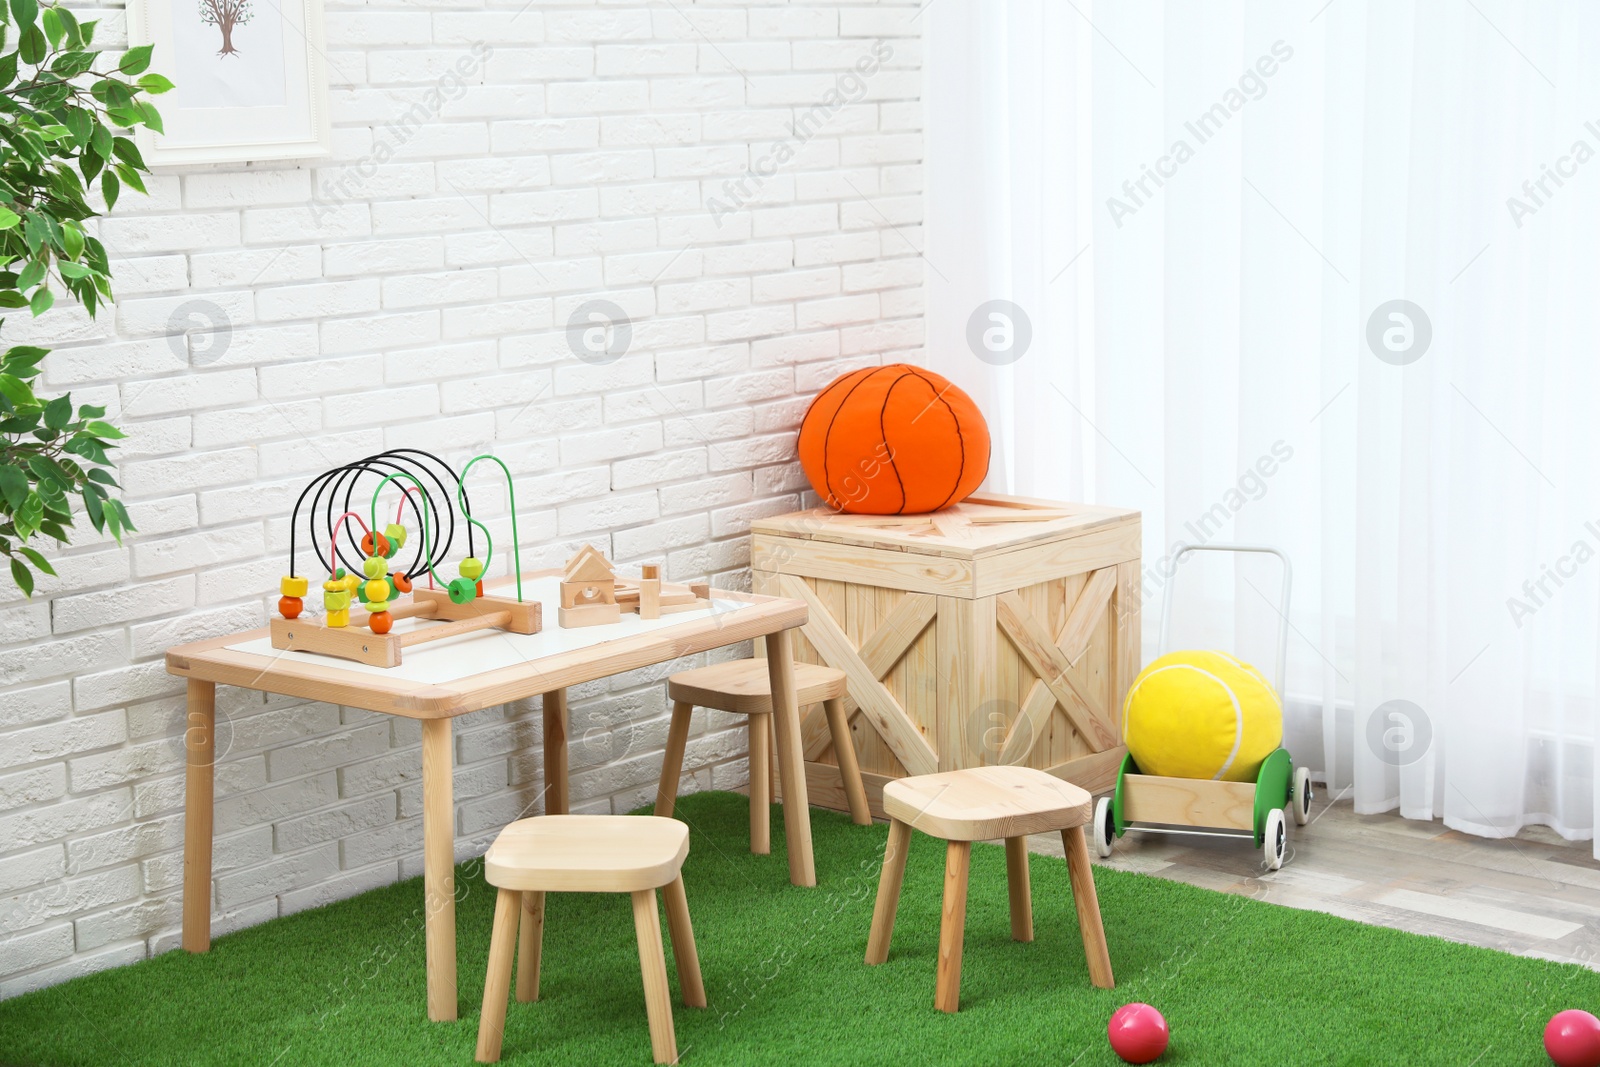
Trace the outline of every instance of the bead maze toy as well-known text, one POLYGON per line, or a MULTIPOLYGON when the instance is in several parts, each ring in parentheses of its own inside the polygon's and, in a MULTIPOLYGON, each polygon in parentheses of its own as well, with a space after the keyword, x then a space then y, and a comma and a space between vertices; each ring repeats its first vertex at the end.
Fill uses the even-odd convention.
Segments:
MULTIPOLYGON (((403 448, 376 454, 319 474, 297 497, 290 525, 290 573, 280 580, 279 617, 270 623, 271 644, 276 649, 321 653, 380 667, 399 666, 404 648, 489 629, 529 635, 542 632, 542 602, 524 599, 511 471, 496 457, 486 454, 469 459, 458 475, 447 462, 424 450, 403 448), (484 594, 482 579, 493 557, 493 542, 486 525, 473 517, 464 480, 474 465, 487 458, 505 473, 511 518, 516 598, 484 594), (321 583, 325 613, 320 620, 303 614, 310 578, 295 573, 296 549, 302 532, 316 546, 327 543, 327 557, 317 556, 329 577, 321 583), (453 548, 458 524, 457 506, 466 529, 467 553, 448 582, 437 573, 453 548), (400 493, 392 521, 379 527, 379 501, 391 483, 400 493), (421 535, 407 564, 395 562, 412 539, 405 521, 408 507, 421 535), (363 519, 355 492, 368 476, 377 478, 363 519), (443 624, 392 632, 396 619, 427 619, 443 624), (478 559, 476 538, 484 540, 483 558, 478 559)), ((618 577, 612 564, 598 550, 586 545, 568 561, 560 580, 559 626, 570 628, 617 622, 625 611, 653 620, 664 614, 710 607, 709 584, 673 585, 662 583, 657 566, 647 565, 637 581, 618 577)))
POLYGON ((321 653, 380 667, 399 666, 403 649, 488 628, 533 635, 542 629, 542 604, 523 600, 512 478, 504 463, 490 454, 473 457, 458 474, 441 458, 419 449, 394 449, 323 472, 300 493, 290 519, 290 574, 281 579, 280 617, 269 625, 273 648, 321 653), (493 542, 485 525, 472 517, 464 480, 473 466, 485 458, 499 465, 505 474, 511 513, 516 598, 483 594, 481 579, 493 557, 493 542), (306 532, 315 545, 325 536, 329 555, 317 559, 330 573, 322 585, 325 616, 320 620, 302 615, 309 579, 293 572, 303 509, 306 532), (458 504, 466 526, 468 554, 457 564, 457 577, 447 580, 437 574, 455 542, 458 504), (393 483, 401 491, 393 521, 379 528, 378 509, 384 490, 393 483), (412 538, 403 522, 408 506, 422 534, 408 565, 393 563, 412 538), (379 478, 370 498, 366 521, 353 506, 358 485, 369 475, 379 478), (395 620, 405 618, 439 620, 443 625, 391 632, 395 620), (477 558, 474 527, 484 540, 484 558, 477 558), (364 604, 367 611, 353 613, 352 599, 364 604), (426 590, 416 585, 425 574, 429 584, 426 590), (398 602, 407 593, 411 601, 398 602))

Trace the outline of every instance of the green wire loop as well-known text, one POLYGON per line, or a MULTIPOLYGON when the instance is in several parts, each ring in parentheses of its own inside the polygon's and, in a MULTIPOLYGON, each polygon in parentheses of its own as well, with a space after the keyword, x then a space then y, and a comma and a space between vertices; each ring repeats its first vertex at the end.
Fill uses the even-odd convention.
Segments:
POLYGON ((466 520, 483 531, 489 549, 484 560, 485 574, 492 556, 492 540, 486 527, 471 516, 465 500, 464 485, 466 477, 472 466, 481 460, 488 459, 498 464, 506 476, 512 528, 514 565, 516 576, 517 599, 520 603, 523 599, 521 576, 519 540, 517 528, 513 478, 505 463, 492 454, 482 454, 473 458, 464 466, 458 479, 458 501, 466 520))
POLYGON ((370 512, 370 528, 374 533, 374 546, 376 545, 377 517, 377 505, 380 493, 387 484, 399 478, 409 479, 421 493, 423 501, 416 509, 421 518, 423 538, 423 558, 428 573, 438 584, 449 585, 446 581, 438 576, 432 565, 428 521, 427 517, 430 504, 425 490, 415 476, 405 471, 397 471, 384 477, 378 484, 373 494, 370 512))

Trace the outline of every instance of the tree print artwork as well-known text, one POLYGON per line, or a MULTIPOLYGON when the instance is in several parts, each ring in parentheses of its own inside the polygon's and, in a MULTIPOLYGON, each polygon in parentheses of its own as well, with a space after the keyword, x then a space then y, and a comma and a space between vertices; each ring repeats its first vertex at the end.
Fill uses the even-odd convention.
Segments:
POLYGON ((251 0, 199 0, 200 19, 205 25, 217 26, 222 36, 222 45, 217 54, 221 56, 235 55, 239 53, 232 43, 232 33, 235 27, 249 22, 253 15, 251 0))

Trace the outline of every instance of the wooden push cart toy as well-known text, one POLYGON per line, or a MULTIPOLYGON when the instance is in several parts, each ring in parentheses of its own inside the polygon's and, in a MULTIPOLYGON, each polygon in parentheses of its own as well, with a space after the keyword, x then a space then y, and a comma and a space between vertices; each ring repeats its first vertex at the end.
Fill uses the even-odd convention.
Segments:
MULTIPOLYGON (((302 491, 292 511, 289 542, 290 572, 280 583, 279 617, 269 623, 273 648, 325 654, 379 667, 398 667, 404 648, 493 628, 517 634, 539 634, 543 625, 541 601, 524 600, 513 481, 508 467, 492 454, 474 457, 457 473, 445 460, 419 449, 393 449, 323 472, 302 491), (482 580, 493 558, 493 541, 486 526, 473 516, 464 480, 474 465, 485 458, 497 464, 506 476, 516 597, 485 595, 482 580), (309 579, 294 573, 296 550, 304 513, 304 532, 318 545, 325 536, 329 554, 317 562, 329 572, 322 586, 324 614, 319 618, 303 614, 309 579), (435 569, 444 565, 457 533, 457 506, 466 526, 468 555, 457 563, 457 577, 446 579, 435 569), (379 527, 379 498, 390 485, 400 494, 393 521, 379 527), (396 559, 413 539, 404 524, 408 510, 421 531, 408 564, 396 559), (364 517, 355 491, 365 479, 377 478, 364 517), (436 621, 391 632, 397 618, 436 621), (475 551, 480 537, 485 549, 481 560, 475 551), (367 610, 353 609, 358 600, 367 610)), ((647 618, 709 606, 709 586, 675 586, 661 581, 658 568, 648 565, 638 580, 620 579, 598 550, 586 546, 569 562, 563 577, 559 625, 565 628, 615 621, 627 610, 647 618)))
MULTIPOLYGON (((1284 862, 1287 841, 1286 808, 1300 826, 1308 823, 1313 792, 1308 768, 1294 766, 1289 752, 1280 744, 1263 758, 1253 782, 1143 774, 1130 751, 1121 764, 1113 795, 1098 800, 1093 825, 1097 851, 1102 858, 1111 854, 1115 840, 1130 831, 1149 833, 1182 833, 1249 839, 1262 849, 1267 869, 1278 870, 1284 862)), ((1282 565, 1282 589, 1278 612, 1280 620, 1274 688, 1281 709, 1284 685, 1292 572, 1287 554, 1273 547, 1236 544, 1178 545, 1172 557, 1173 578, 1164 596, 1157 655, 1166 655, 1173 594, 1178 568, 1186 554, 1199 550, 1277 555, 1282 565)))

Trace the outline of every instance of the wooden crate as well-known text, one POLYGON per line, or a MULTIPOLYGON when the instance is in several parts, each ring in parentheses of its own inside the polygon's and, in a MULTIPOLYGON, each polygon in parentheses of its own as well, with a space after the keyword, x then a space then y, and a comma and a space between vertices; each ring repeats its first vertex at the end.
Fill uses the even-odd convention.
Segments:
MULTIPOLYGON (((1140 661, 1140 517, 1136 511, 985 494, 928 516, 848 516, 821 507, 752 523, 753 591, 805 600, 811 616, 796 643, 797 658, 840 668, 849 676, 848 715, 874 813, 881 816, 882 785, 892 778, 979 765, 1008 764, 1041 768, 1092 791, 1110 790, 1122 757, 1120 708, 1140 661)), ((802 725, 812 802, 846 811, 823 709, 806 709, 802 725)))

